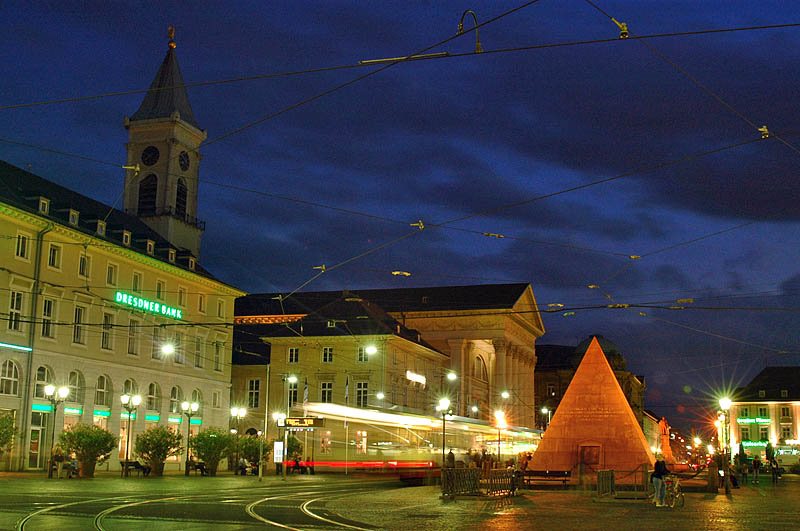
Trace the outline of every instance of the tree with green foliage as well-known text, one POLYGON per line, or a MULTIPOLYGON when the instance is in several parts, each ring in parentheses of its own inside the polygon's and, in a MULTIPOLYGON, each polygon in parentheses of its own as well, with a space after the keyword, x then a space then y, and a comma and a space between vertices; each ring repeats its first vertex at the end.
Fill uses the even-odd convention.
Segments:
POLYGON ((117 446, 117 438, 107 430, 94 425, 82 424, 75 424, 60 435, 60 445, 67 454, 75 454, 79 463, 80 477, 94 477, 95 468, 99 460, 104 459, 117 446))
POLYGON ((11 450, 16 433, 15 420, 11 414, 0 415, 0 456, 11 450))
MULTIPOLYGON (((249 463, 257 463, 258 461, 260 448, 263 438, 256 436, 243 436, 238 438, 237 442, 233 450, 233 454, 238 453, 239 457, 244 457, 249 463)), ((268 449, 265 442, 264 445, 264 455, 267 456, 268 449)))
POLYGON ((162 476, 166 459, 171 456, 178 455, 182 452, 182 434, 172 430, 165 426, 155 426, 138 435, 134 446, 134 450, 138 457, 148 463, 151 468, 151 474, 154 476, 162 476))
POLYGON ((230 449, 236 445, 236 436, 223 429, 217 428, 207 428, 191 438, 190 446, 194 455, 200 460, 204 462, 209 475, 215 477, 220 460, 229 453, 230 449))

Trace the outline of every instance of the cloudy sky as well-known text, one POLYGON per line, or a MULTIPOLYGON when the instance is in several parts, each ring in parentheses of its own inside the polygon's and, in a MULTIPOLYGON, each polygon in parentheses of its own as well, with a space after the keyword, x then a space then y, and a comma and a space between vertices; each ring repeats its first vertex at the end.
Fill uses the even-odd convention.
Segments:
POLYGON ((620 0, 301 2, 11 2, 0 3, 0 56, 7 69, 0 79, 0 158, 107 203, 119 203, 127 138, 122 119, 136 111, 167 49, 166 26, 175 24, 178 58, 197 120, 208 132, 201 172, 200 217, 208 222, 200 260, 219 278, 252 292, 531 282, 541 309, 564 307, 543 316, 547 332, 541 343, 576 344, 589 334, 603 334, 619 346, 631 369, 648 379, 648 407, 661 415, 699 421, 700 410, 719 389, 744 384, 765 365, 797 364, 800 297, 800 205, 796 175, 800 164, 800 120, 797 112, 800 45, 800 9, 793 2, 620 0), (390 65, 358 66, 359 60, 448 51, 449 57, 390 65), (469 8, 476 14, 484 54, 475 54, 475 31, 455 37, 460 17, 469 8), (612 17, 627 24, 632 38, 622 41, 612 17), (758 128, 765 124, 771 136, 763 140, 758 128), (410 271, 411 277, 392 276, 394 270, 410 271), (410 226, 422 219, 424 230, 410 226))

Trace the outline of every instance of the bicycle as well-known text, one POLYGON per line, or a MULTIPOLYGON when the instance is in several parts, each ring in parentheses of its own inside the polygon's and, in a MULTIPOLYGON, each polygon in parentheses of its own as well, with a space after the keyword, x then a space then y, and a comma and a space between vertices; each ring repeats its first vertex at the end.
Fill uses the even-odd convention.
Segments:
POLYGON ((670 475, 664 478, 666 485, 665 505, 671 508, 679 507, 680 508, 684 506, 685 498, 680 486, 680 480, 678 476, 670 475))

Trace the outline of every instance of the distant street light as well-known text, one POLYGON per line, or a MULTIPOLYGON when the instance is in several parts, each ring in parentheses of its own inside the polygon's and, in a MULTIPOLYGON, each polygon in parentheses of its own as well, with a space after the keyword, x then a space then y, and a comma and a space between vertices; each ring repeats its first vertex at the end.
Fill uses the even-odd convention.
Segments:
POLYGON ((445 453, 446 439, 446 415, 452 415, 452 410, 450 407, 451 403, 449 399, 445 397, 440 399, 438 405, 436 409, 441 412, 442 416, 442 468, 446 467, 445 466, 445 461, 446 457, 445 453))
POLYGON ((500 410, 496 410, 494 413, 498 432, 498 463, 501 464, 501 430, 507 428, 507 424, 505 415, 504 411, 500 410))
POLYGON ((120 396, 120 401, 123 407, 127 412, 127 422, 125 448, 125 460, 123 465, 122 476, 127 478, 129 474, 128 468, 129 454, 129 450, 131 435, 131 418, 138 407, 141 403, 142 399, 140 395, 134 395, 132 396, 126 393, 120 396))
POLYGON ((232 407, 230 413, 231 411, 231 417, 236 420, 236 426, 235 430, 236 436, 236 446, 235 459, 234 470, 236 476, 239 472, 239 444, 241 436, 240 429, 240 423, 241 419, 247 415, 247 409, 243 407, 232 407))
POLYGON ((54 457, 55 419, 59 405, 64 402, 69 395, 70 391, 68 387, 64 386, 57 388, 51 384, 47 384, 44 389, 45 398, 49 400, 52 406, 53 428, 51 431, 50 453, 48 463, 48 479, 52 479, 53 475, 54 457))
POLYGON ((730 417, 729 413, 732 402, 729 397, 723 397, 719 399, 719 405, 723 412, 721 419, 722 421, 722 429, 724 440, 723 451, 724 475, 725 493, 730 494, 731 487, 729 474, 731 461, 730 434, 730 417))
POLYGON ((547 423, 545 427, 545 428, 549 427, 549 424, 551 419, 551 415, 552 411, 548 408, 544 406, 541 410, 542 415, 547 415, 547 423))
POLYGON ((183 413, 187 418, 187 439, 185 465, 185 476, 189 476, 190 462, 190 450, 191 428, 191 419, 196 414, 199 409, 199 404, 196 402, 191 402, 185 401, 181 403, 181 409, 183 413))

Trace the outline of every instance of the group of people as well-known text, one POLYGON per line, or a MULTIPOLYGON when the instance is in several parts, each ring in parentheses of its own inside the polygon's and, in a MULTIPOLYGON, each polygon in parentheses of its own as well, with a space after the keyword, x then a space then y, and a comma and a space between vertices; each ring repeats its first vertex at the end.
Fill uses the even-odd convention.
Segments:
POLYGON ((77 457, 73 452, 68 457, 60 447, 56 446, 53 450, 53 465, 55 468, 56 477, 60 479, 65 476, 66 478, 70 479, 74 477, 78 477, 79 467, 77 457))
POLYGON ((781 468, 774 455, 763 463, 760 456, 756 455, 751 461, 745 457, 739 460, 738 469, 743 484, 747 484, 749 471, 752 470, 753 477, 752 484, 759 484, 762 470, 765 474, 768 470, 771 476, 773 485, 777 484, 780 477, 781 468))

